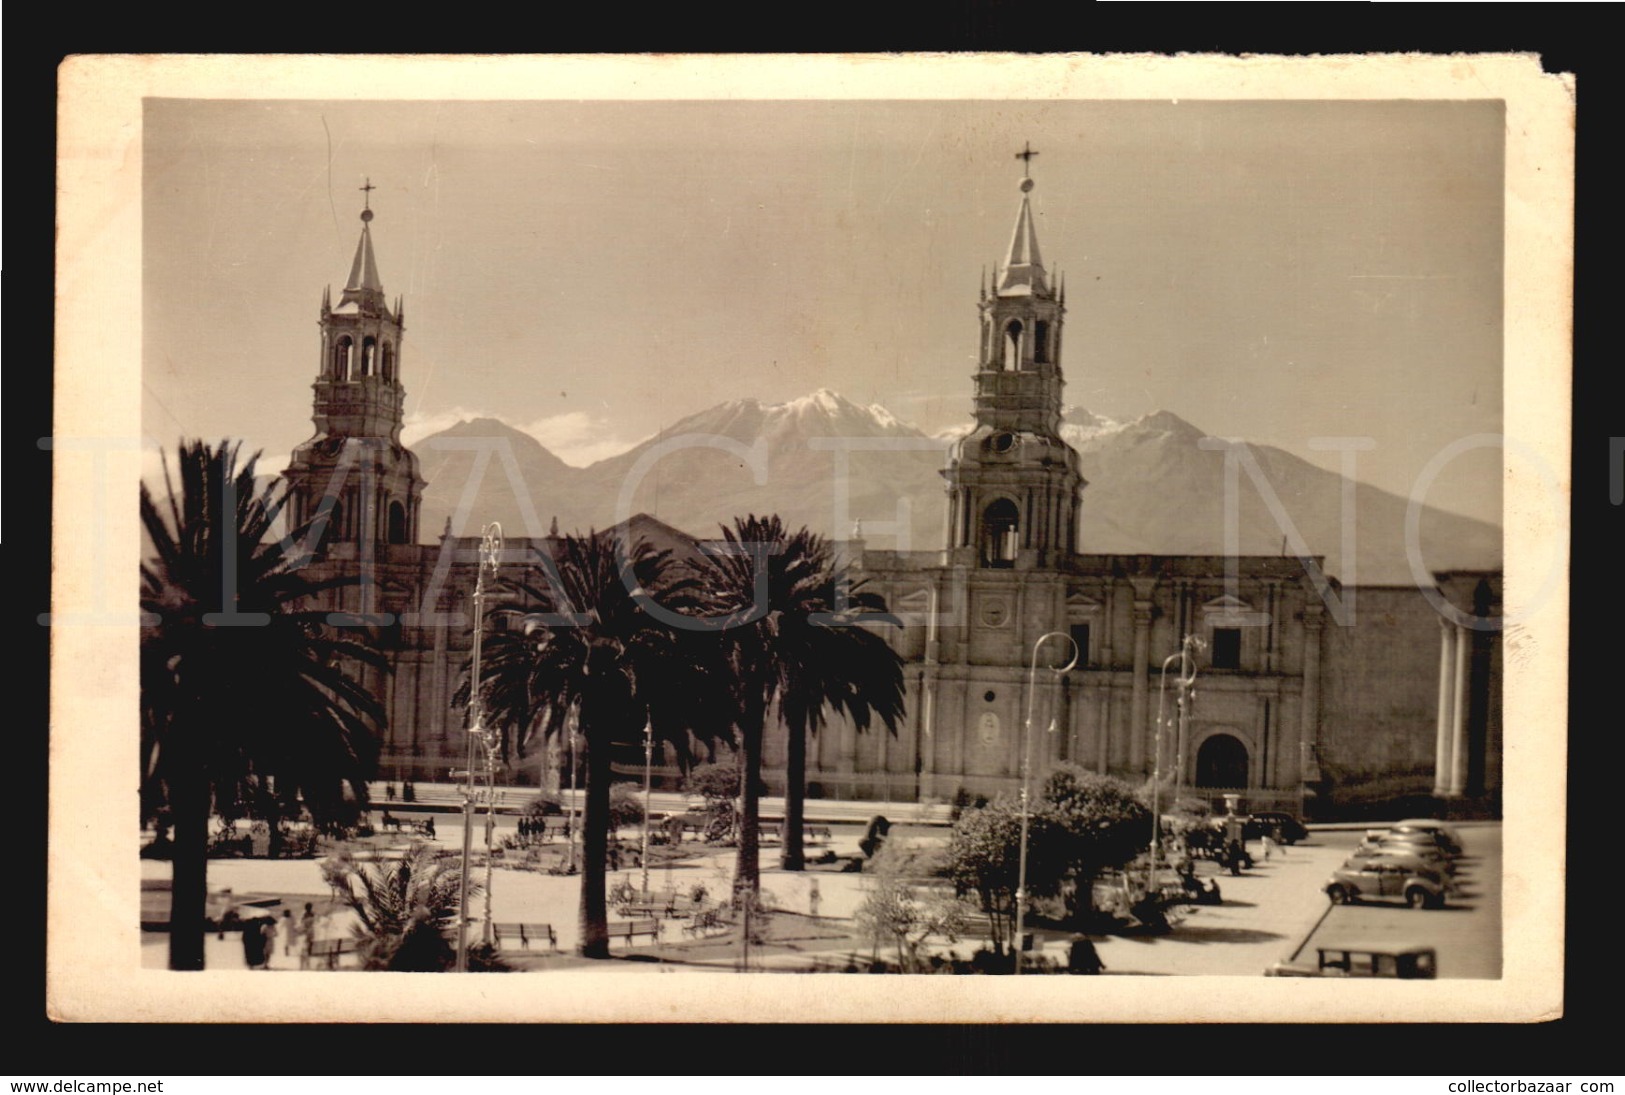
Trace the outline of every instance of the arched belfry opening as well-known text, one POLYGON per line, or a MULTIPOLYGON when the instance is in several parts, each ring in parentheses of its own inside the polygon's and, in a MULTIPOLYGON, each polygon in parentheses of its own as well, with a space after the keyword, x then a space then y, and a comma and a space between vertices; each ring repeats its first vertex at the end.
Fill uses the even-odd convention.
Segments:
POLYGON ((369 336, 363 340, 361 362, 361 376, 366 377, 375 376, 377 344, 375 339, 369 336))
POLYGON ((340 382, 348 381, 350 377, 351 354, 353 345, 352 340, 347 336, 343 336, 335 343, 333 351, 332 372, 333 379, 340 382))
POLYGON ((982 563, 987 568, 1010 568, 1014 566, 1019 545, 1020 523, 1019 511, 1015 503, 1007 498, 998 498, 988 505, 983 515, 981 535, 982 563))
POLYGON ((1022 361, 1022 342, 1024 327, 1020 320, 1013 320, 1004 327, 1002 368, 1006 370, 1020 370, 1022 361))
POLYGON ((1044 364, 1049 362, 1050 356, 1048 351, 1049 331, 1049 323, 1043 320, 1037 320, 1034 325, 1033 346, 1034 351, 1033 358, 1035 363, 1044 364))
POLYGON ((382 346, 382 376, 384 380, 393 382, 396 378, 395 373, 394 347, 391 342, 385 341, 382 346))
POLYGON ((333 497, 329 503, 325 498, 323 505, 319 506, 316 515, 319 524, 323 508, 327 510, 325 527, 320 530, 320 547, 324 548, 343 539, 348 535, 345 526, 345 507, 339 499, 333 497))
POLYGON ((388 507, 387 530, 387 542, 391 544, 404 544, 408 542, 406 509, 402 502, 397 500, 391 502, 388 507))
POLYGON ((1202 743, 1197 752, 1195 782, 1198 787, 1221 789, 1242 789, 1249 786, 1249 760, 1246 746, 1233 735, 1220 733, 1211 736, 1202 743))

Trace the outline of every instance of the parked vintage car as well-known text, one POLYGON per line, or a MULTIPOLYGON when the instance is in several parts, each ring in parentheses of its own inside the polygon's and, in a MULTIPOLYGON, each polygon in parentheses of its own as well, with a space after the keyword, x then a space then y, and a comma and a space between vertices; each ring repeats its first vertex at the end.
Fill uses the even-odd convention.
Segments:
POLYGON ((1361 901, 1398 901, 1417 909, 1443 907, 1448 890, 1447 884, 1440 872, 1419 864, 1409 857, 1385 855, 1352 860, 1335 871, 1322 888, 1332 903, 1343 904, 1361 901))
POLYGON ((1363 841, 1353 852, 1349 858, 1350 863, 1375 856, 1407 856, 1415 858, 1431 868, 1447 875, 1453 875, 1457 868, 1453 858, 1435 845, 1428 843, 1420 843, 1387 835, 1370 844, 1363 841))
POLYGON ((1351 855, 1343 864, 1345 868, 1357 870, 1373 860, 1391 864, 1400 864, 1414 870, 1438 872, 1441 876, 1447 896, 1456 892, 1456 882, 1452 874, 1440 868, 1438 862, 1417 854, 1412 848, 1393 848, 1385 850, 1374 856, 1351 855))
POLYGON ((1463 850, 1463 844, 1458 833, 1446 824, 1432 819, 1406 819, 1395 824, 1390 830, 1393 835, 1412 836, 1431 839, 1452 855, 1460 855, 1463 850))
MULTIPOLYGON (((1242 823, 1242 839, 1248 841, 1258 840, 1267 835, 1272 835, 1278 830, 1282 843, 1292 844, 1307 837, 1308 831, 1297 818, 1287 812, 1265 811, 1256 813, 1234 815, 1242 823)), ((1216 815, 1206 821, 1211 830, 1222 834, 1226 833, 1231 819, 1229 815, 1216 815)))
POLYGON ((1281 842, 1290 845, 1307 838, 1309 833, 1299 819, 1288 813, 1276 811, 1261 811, 1253 813, 1251 821, 1246 825, 1246 835, 1248 839, 1258 839, 1267 834, 1278 832, 1281 842))

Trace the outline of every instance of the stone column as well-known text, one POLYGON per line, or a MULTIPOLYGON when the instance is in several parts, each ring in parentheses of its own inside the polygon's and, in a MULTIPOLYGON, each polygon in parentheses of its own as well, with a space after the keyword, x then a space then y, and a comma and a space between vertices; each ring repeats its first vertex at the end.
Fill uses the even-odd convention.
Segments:
POLYGON ((920 770, 920 795, 925 798, 938 796, 936 741, 933 725, 937 684, 935 663, 929 663, 921 678, 919 702, 919 725, 916 731, 920 770))
POLYGON ((1112 685, 1108 684, 1102 688, 1098 708, 1098 717, 1096 733, 1096 763, 1095 770, 1104 775, 1110 771, 1110 750, 1109 746, 1112 720, 1112 685))
POLYGON ((1303 682, 1300 732, 1301 750, 1308 766, 1301 776, 1306 780, 1322 778, 1318 763, 1319 696, 1324 608, 1318 601, 1306 603, 1303 614, 1304 638, 1303 682))
POLYGON ((1453 765, 1453 730, 1454 672, 1456 627, 1441 616, 1439 620, 1441 642, 1438 687, 1436 734, 1435 782, 1433 793, 1441 797, 1448 794, 1453 765))
POLYGON ((1454 695, 1452 718, 1452 750, 1450 780, 1447 792, 1450 797, 1460 796, 1465 792, 1468 760, 1467 725, 1469 655, 1471 648, 1471 633, 1467 628, 1453 627, 1455 652, 1454 695))
POLYGON ((1133 677, 1129 732, 1129 770, 1136 775, 1141 774, 1146 758, 1146 738, 1147 728, 1150 627, 1152 616, 1152 603, 1137 587, 1134 609, 1133 677))

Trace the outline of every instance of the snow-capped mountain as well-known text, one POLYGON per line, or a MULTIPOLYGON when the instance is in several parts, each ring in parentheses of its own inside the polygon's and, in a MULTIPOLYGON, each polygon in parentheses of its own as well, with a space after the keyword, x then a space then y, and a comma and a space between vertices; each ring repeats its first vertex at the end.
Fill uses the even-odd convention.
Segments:
MULTIPOLYGON (((451 514, 455 533, 475 536, 486 521, 500 520, 509 536, 542 535, 555 517, 564 531, 600 528, 641 511, 700 537, 744 513, 778 513, 788 522, 844 539, 860 519, 870 548, 903 548, 926 550, 942 547, 945 513, 943 469, 951 441, 968 431, 969 425, 929 437, 877 405, 859 406, 826 389, 785 403, 732 400, 683 419, 625 453, 580 469, 567 466, 528 435, 490 419, 462 424, 416 444, 427 480, 421 534, 432 540, 451 514), (490 450, 479 481, 469 484, 482 450, 490 450)), ((1061 433, 1077 449, 1086 481, 1080 541, 1088 553, 1221 554, 1226 548, 1226 452, 1200 446, 1205 431, 1167 411, 1124 423, 1075 408, 1065 415, 1061 433)), ((1353 495, 1354 557, 1343 560, 1343 479, 1273 446, 1249 444, 1247 451, 1264 487, 1239 463, 1233 491, 1239 552, 1272 555, 1294 551, 1284 518, 1334 575, 1368 584, 1410 582, 1411 568, 1404 538, 1406 499, 1357 483, 1353 495)), ((1421 524, 1421 559, 1427 570, 1501 565, 1501 535, 1495 527, 1425 507, 1421 524)))

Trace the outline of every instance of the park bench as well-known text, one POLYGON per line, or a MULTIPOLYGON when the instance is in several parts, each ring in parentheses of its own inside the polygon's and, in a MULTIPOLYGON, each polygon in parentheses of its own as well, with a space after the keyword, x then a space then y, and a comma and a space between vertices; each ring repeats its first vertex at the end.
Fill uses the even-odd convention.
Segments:
POLYGON ((683 932, 693 938, 710 933, 728 924, 720 908, 700 908, 694 915, 690 922, 683 926, 683 932))
POLYGON ((529 951, 532 941, 539 943, 545 940, 551 950, 557 951, 558 947, 556 931, 550 923, 508 922, 494 922, 492 926, 497 947, 501 949, 504 945, 504 936, 510 940, 517 939, 521 949, 529 951))
POLYGON ((625 938, 629 944, 636 936, 647 935, 653 940, 659 940, 660 921, 656 919, 638 919, 625 921, 612 921, 607 924, 607 938, 612 941, 619 938, 625 938))
MULTIPOLYGON (((803 828, 803 846, 829 843, 832 839, 831 829, 827 826, 808 825, 803 828)), ((763 833, 761 838, 766 842, 777 842, 782 843, 786 828, 782 824, 763 833)))
POLYGON ((301 957, 301 969, 322 968, 336 971, 343 956, 355 953, 356 947, 354 940, 342 939, 331 939, 327 940, 313 940, 306 951, 301 957))
POLYGON ((688 896, 668 895, 663 897, 656 895, 645 898, 638 898, 617 905, 617 911, 630 918, 665 917, 669 918, 686 917, 694 914, 706 905, 703 901, 696 902, 688 896))

